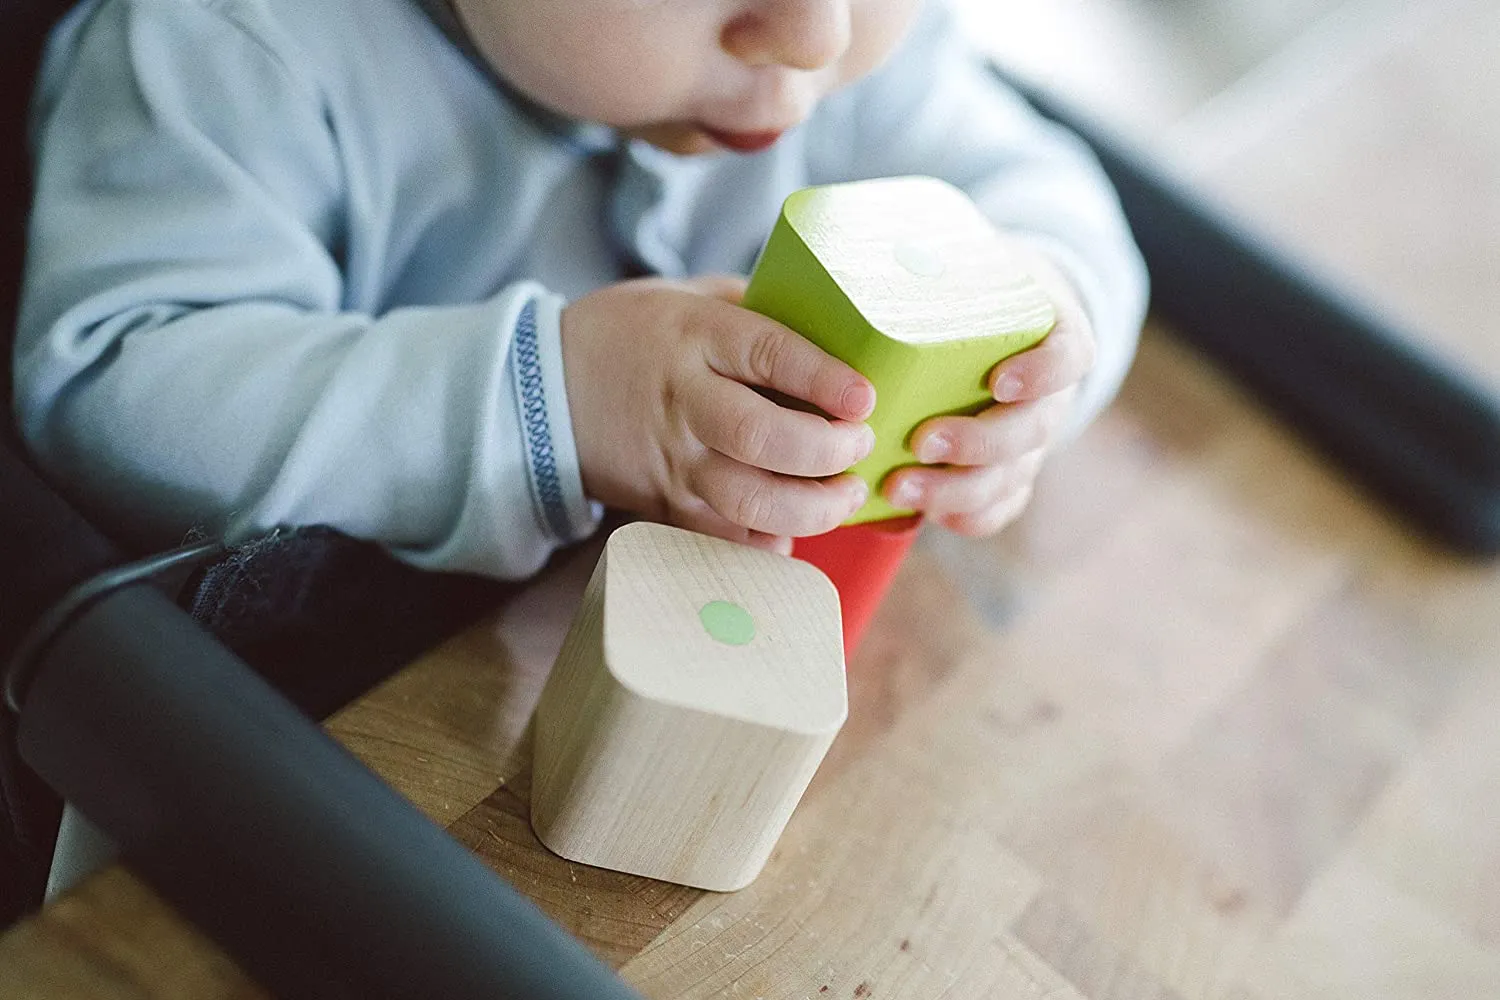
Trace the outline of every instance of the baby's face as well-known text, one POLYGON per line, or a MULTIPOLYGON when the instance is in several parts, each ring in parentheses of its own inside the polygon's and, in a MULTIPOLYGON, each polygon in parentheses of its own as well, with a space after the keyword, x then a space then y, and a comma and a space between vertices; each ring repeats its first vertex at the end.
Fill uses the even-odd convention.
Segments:
POLYGON ((885 59, 905 34, 920 0, 452 0, 482 53, 502 77, 538 104, 567 116, 612 126, 678 154, 698 154, 722 148, 755 151, 807 117, 820 99, 838 87, 866 75, 885 59))

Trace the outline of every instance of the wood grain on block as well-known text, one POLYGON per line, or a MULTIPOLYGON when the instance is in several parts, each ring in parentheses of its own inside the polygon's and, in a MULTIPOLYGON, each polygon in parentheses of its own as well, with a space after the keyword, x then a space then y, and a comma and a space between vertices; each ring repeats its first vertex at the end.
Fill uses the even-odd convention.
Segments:
POLYGON ((571 860, 722 891, 741 887, 756 877, 848 711, 837 594, 827 578, 806 563, 662 525, 639 523, 620 528, 609 538, 537 709, 532 822, 543 844, 571 860))
POLYGON ((995 363, 1040 341, 1056 323, 1052 304, 990 222, 962 191, 934 178, 904 177, 806 188, 788 197, 753 273, 742 304, 797 331, 864 374, 877 387, 877 405, 868 422, 877 435, 874 451, 852 469, 871 486, 871 498, 849 521, 853 523, 904 515, 879 496, 878 485, 891 469, 917 462, 909 447, 910 434, 923 421, 938 414, 971 413, 993 401, 986 380, 995 363))

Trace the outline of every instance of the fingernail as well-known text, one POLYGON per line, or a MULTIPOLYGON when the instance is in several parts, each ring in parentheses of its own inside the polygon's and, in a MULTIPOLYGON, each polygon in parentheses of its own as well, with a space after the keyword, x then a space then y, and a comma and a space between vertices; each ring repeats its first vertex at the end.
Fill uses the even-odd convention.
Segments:
POLYGON ((935 433, 926 437, 918 447, 917 456, 923 463, 933 463, 945 461, 953 453, 953 440, 945 433, 935 433))
POLYGON ((859 460, 862 460, 870 455, 874 448, 876 443, 876 435, 872 428, 867 425, 862 425, 862 431, 860 445, 858 450, 859 460))
POLYGON ((842 395, 841 403, 847 412, 857 415, 857 419, 862 419, 872 413, 875 403, 875 393, 873 387, 866 384, 856 384, 847 388, 842 395))
POLYGON ((1004 373, 997 378, 994 387, 994 397, 999 401, 1012 401, 1020 398, 1024 387, 1021 379, 1016 375, 1009 373, 1004 373))
POLYGON ((891 495, 891 501, 894 506, 902 508, 913 509, 921 502, 924 491, 918 482, 909 479, 903 481, 896 486, 891 495))

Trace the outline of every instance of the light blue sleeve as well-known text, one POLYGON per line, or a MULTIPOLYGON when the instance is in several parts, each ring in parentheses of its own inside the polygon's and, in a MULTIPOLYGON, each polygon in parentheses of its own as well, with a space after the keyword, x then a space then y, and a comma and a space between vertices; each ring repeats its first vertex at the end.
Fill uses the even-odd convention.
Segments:
POLYGON ((376 316, 345 310, 340 262, 353 165, 339 147, 315 89, 222 5, 172 0, 106 0, 74 12, 49 49, 35 112, 37 181, 16 353, 16 406, 20 429, 39 460, 99 519, 140 540, 167 544, 194 527, 239 539, 281 524, 325 524, 380 543, 417 566, 514 578, 534 573, 558 544, 591 532, 598 516, 583 494, 563 383, 559 337, 561 300, 532 283, 505 288, 488 301, 457 307, 401 308, 376 316))
POLYGON ((938 176, 966 190, 997 225, 1027 235, 1041 245, 1070 278, 1091 318, 1098 347, 1095 367, 1082 388, 1075 427, 1090 421, 1116 394, 1133 357, 1146 310, 1148 286, 1146 272, 1111 185, 1089 148, 1073 134, 1040 118, 1017 94, 1002 84, 964 39, 940 0, 930 0, 906 42, 888 64, 871 77, 831 100, 808 133, 809 166, 816 182, 914 174, 938 176))

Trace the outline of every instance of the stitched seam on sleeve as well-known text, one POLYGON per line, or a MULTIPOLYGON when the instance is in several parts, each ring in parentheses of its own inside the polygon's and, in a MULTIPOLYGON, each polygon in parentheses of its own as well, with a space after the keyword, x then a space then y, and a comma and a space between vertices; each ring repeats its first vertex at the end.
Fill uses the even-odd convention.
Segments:
POLYGON ((520 406, 529 466, 532 499, 539 518, 558 539, 571 540, 572 530, 564 499, 551 432, 538 343, 537 304, 533 299, 524 306, 517 320, 512 346, 513 374, 520 406))

